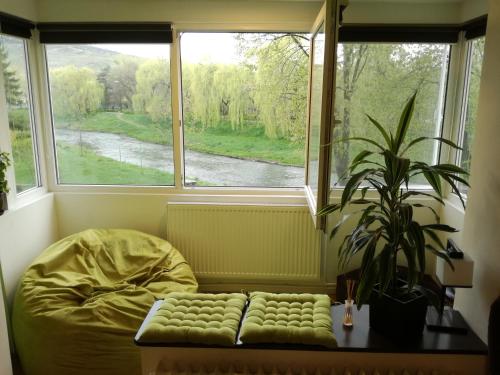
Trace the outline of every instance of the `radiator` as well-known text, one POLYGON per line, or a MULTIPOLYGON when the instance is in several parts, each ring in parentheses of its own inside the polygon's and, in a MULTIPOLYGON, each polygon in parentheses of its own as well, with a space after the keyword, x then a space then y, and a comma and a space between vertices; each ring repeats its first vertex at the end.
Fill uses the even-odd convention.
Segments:
POLYGON ((424 370, 417 370, 411 371, 404 369, 357 369, 341 368, 337 369, 333 368, 325 369, 287 368, 282 369, 275 367, 270 368, 256 367, 248 367, 246 366, 238 368, 237 366, 219 367, 196 366, 177 364, 171 368, 167 368, 159 367, 155 375, 453 375, 453 373, 447 372, 446 373, 433 370, 428 371, 424 370))
POLYGON ((167 204, 167 238, 187 259, 198 278, 206 280, 245 279, 262 282, 271 281, 286 281, 313 282, 319 280, 321 259, 320 232, 315 230, 307 206, 272 206, 184 203, 176 203, 167 204))

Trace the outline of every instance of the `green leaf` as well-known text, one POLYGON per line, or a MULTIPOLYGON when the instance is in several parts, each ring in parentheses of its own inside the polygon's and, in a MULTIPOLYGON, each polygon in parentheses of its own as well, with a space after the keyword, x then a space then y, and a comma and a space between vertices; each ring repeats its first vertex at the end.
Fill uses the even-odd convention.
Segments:
POLYGON ((410 226, 409 234, 412 240, 411 242, 415 246, 416 254, 419 264, 420 270, 422 274, 425 272, 425 238, 423 233, 423 229, 418 222, 413 221, 410 226))
POLYGON ((462 150, 462 148, 458 146, 453 142, 444 138, 440 137, 420 137, 411 141, 405 148, 401 153, 402 155, 406 153, 406 151, 416 144, 417 144, 425 140, 435 140, 439 142, 445 143, 453 148, 460 150, 462 150))
POLYGON ((405 106, 401 115, 397 129, 392 151, 396 154, 398 154, 401 146, 404 142, 409 125, 411 121, 414 110, 416 95, 418 94, 415 92, 409 100, 405 106))
POLYGON ((343 142, 352 140, 363 141, 371 144, 375 146, 381 150, 382 151, 384 151, 384 148, 378 143, 368 138, 360 137, 351 137, 342 140, 343 142))
POLYGON ((341 209, 343 209, 354 194, 359 186, 365 178, 375 171, 372 169, 365 169, 351 176, 345 185, 341 199, 341 209))
POLYGON ((447 251, 440 251, 434 248, 436 247, 433 246, 428 244, 427 246, 426 244, 426 248, 430 251, 435 255, 445 260, 452 269, 453 270, 455 270, 455 268, 448 255, 446 252, 447 251))
POLYGON ((426 229, 430 229, 440 231, 448 232, 451 233, 456 232, 458 231, 454 228, 448 225, 444 224, 440 224, 436 223, 437 224, 432 224, 422 225, 421 228, 425 230, 426 229))
POLYGON ((424 169, 423 174, 426 179, 440 197, 442 197, 442 188, 440 176, 439 174, 431 170, 425 170, 424 169))
POLYGON ((439 223, 440 221, 440 216, 439 216, 434 208, 430 206, 418 203, 412 204, 414 206, 412 207, 421 208, 425 208, 431 211, 434 215, 435 220, 439 223))
POLYGON ((429 193, 418 191, 408 191, 401 196, 401 199, 404 200, 412 196, 424 196, 432 198, 437 201, 443 205, 445 204, 443 200, 441 198, 429 193))
POLYGON ((391 140, 389 137, 389 135, 387 132, 380 123, 379 123, 373 118, 369 115, 368 114, 366 115, 372 124, 377 128, 384 138, 388 147, 391 148, 392 145, 391 140))
POLYGON ((441 249, 445 249, 445 247, 443 243, 437 234, 433 232, 433 230, 426 228, 424 228, 424 233, 430 237, 435 243, 439 245, 441 249))
POLYGON ((368 300, 376 282, 377 276, 379 272, 378 262, 376 261, 370 264, 367 268, 366 272, 360 275, 360 281, 357 290, 356 303, 359 310, 368 300))
POLYGON ((331 204, 327 205, 320 210, 317 214, 317 216, 324 216, 334 212, 340 209, 341 208, 340 204, 336 203, 337 204, 331 204))

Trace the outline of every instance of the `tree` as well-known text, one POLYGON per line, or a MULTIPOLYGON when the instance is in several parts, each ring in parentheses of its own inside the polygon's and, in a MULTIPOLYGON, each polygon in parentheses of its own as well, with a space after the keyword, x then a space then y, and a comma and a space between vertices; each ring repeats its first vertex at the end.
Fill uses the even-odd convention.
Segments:
POLYGON ((105 89, 103 106, 109 110, 130 110, 133 106, 133 95, 135 94, 136 84, 136 74, 139 64, 139 60, 135 57, 120 55, 112 64, 105 67, 99 75, 99 81, 103 84, 105 89))
POLYGON ((134 111, 148 114, 153 122, 158 122, 165 121, 171 117, 171 88, 169 66, 167 60, 153 59, 141 64, 137 70, 136 75, 136 92, 132 99, 133 107, 134 111))
MULTIPOLYGON (((355 142, 338 142, 342 139, 361 136, 380 140, 380 135, 373 131, 365 114, 369 113, 380 123, 391 124, 393 131, 399 121, 393 114, 417 89, 420 93, 414 117, 415 124, 410 130, 410 137, 433 136, 441 120, 440 113, 442 93, 442 79, 448 55, 448 47, 444 45, 428 44, 369 44, 362 55, 361 50, 362 44, 345 44, 341 45, 337 75, 336 116, 342 123, 336 125, 334 151, 334 180, 339 181, 346 172, 346 161, 349 161, 362 150, 360 144, 355 142)), ((420 144, 412 149, 410 156, 431 161, 435 144, 429 142, 420 144)))
MULTIPOLYGON (((368 44, 342 44, 337 62, 338 75, 337 79, 340 83, 337 100, 342 99, 342 115, 337 115, 340 122, 336 124, 334 132, 335 139, 346 139, 350 137, 352 100, 357 88, 357 83, 362 74, 368 58, 369 48, 368 44)), ((337 142, 333 148, 336 174, 341 178, 347 170, 349 162, 349 152, 350 142, 337 142)))
POLYGON ((265 134, 270 138, 284 138, 295 141, 303 142, 305 138, 305 131, 307 104, 308 69, 309 51, 309 40, 304 34, 292 34, 238 34, 238 38, 240 49, 245 56, 247 64, 252 64, 256 73, 256 85, 253 96, 259 120, 265 126, 265 134))
POLYGON ((76 119, 80 119, 86 115, 96 111, 99 109, 103 99, 104 91, 103 85, 97 81, 97 77, 95 72, 88 68, 77 68, 74 66, 68 66, 54 69, 51 73, 51 87, 53 103, 53 108, 56 115, 76 119))
POLYGON ((11 69, 10 64, 8 53, 4 45, 0 43, 0 69, 2 70, 5 90, 6 99, 8 104, 12 106, 17 106, 23 104, 24 100, 24 96, 22 91, 20 82, 15 70, 11 69))

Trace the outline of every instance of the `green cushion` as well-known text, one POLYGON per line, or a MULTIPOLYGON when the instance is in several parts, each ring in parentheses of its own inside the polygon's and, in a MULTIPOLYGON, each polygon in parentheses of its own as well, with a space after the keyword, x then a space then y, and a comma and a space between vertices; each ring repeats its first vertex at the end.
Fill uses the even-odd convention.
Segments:
POLYGON ((193 343, 211 345, 231 346, 235 344, 239 324, 247 298, 244 294, 232 294, 170 293, 148 323, 139 339, 142 343, 193 343))
POLYGON ((327 295, 311 294, 278 294, 255 292, 250 295, 250 302, 245 319, 242 325, 240 339, 243 343, 275 343, 321 345, 328 347, 336 347, 336 341, 332 331, 332 322, 330 312, 330 300, 327 295))

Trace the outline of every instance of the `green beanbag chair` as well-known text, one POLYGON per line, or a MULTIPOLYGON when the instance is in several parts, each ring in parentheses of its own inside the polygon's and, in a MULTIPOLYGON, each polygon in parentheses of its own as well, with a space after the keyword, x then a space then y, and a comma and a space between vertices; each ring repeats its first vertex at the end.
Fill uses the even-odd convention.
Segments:
POLYGON ((170 291, 197 292, 197 282, 189 266, 180 253, 167 242, 159 238, 132 230, 88 230, 68 237, 47 248, 28 268, 21 279, 15 298, 12 320, 15 344, 25 375, 121 375, 125 374, 136 375, 141 374, 140 353, 133 340, 134 336, 155 300, 164 298, 170 291))
POLYGON ((241 328, 240 339, 243 343, 248 344, 270 343, 291 344, 319 345, 331 348, 337 346, 335 338, 333 334, 330 310, 330 300, 327 295, 315 294, 278 294, 259 292, 253 292, 250 296, 250 303, 241 328))
POLYGON ((247 299, 246 295, 238 293, 228 294, 205 294, 197 293, 191 294, 174 292, 169 294, 147 324, 139 339, 139 343, 188 343, 210 345, 231 346, 235 345, 239 325, 247 299))

